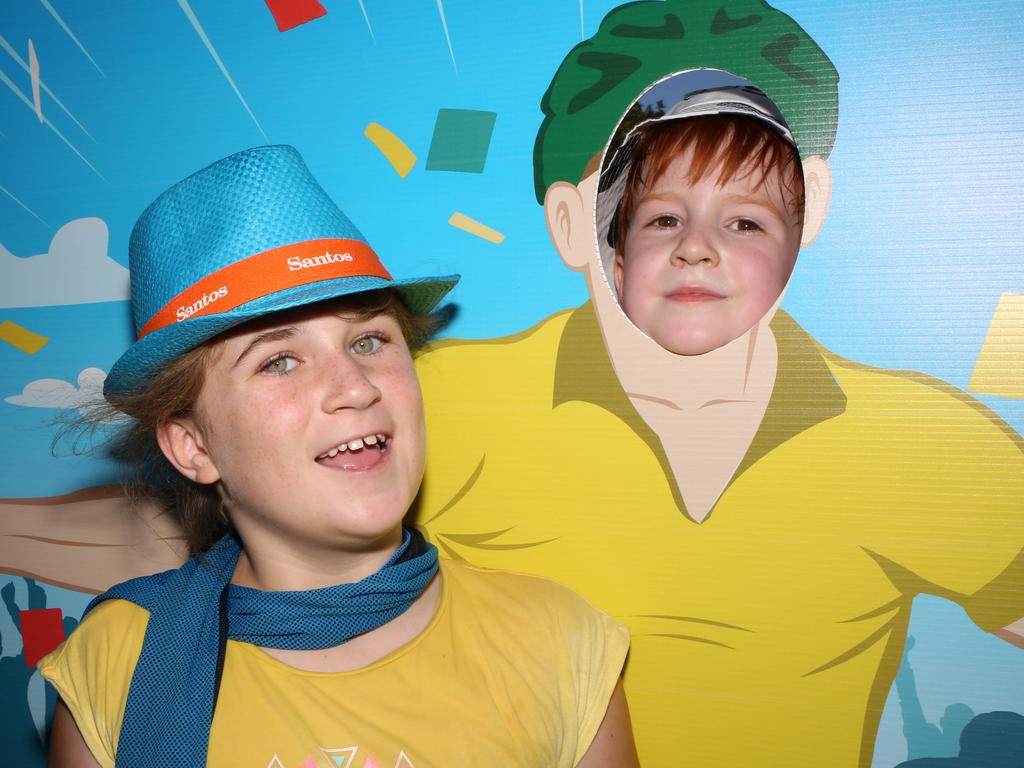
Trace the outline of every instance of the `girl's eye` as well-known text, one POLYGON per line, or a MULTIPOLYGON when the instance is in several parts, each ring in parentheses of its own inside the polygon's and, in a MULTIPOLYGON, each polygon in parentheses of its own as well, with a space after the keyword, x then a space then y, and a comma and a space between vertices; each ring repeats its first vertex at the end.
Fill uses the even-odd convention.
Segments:
POLYGON ((351 349, 353 353, 361 355, 367 355, 376 352, 383 344, 385 340, 379 336, 375 335, 367 335, 358 339, 352 344, 351 349))
POLYGON ((675 216, 667 214, 658 216, 651 221, 651 226, 658 228, 673 228, 679 225, 680 223, 679 219, 675 216))
POLYGON ((729 226, 729 228, 735 231, 742 232, 752 232, 761 231, 761 226, 754 221, 746 218, 742 218, 732 222, 729 226))
POLYGON ((266 362, 260 369, 262 373, 279 374, 286 374, 291 372, 298 365, 298 361, 293 357, 289 355, 279 355, 266 362))

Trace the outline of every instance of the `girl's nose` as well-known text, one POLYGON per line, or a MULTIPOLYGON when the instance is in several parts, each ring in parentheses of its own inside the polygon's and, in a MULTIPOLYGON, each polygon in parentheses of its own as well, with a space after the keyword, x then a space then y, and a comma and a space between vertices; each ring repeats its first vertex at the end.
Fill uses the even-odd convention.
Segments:
POLYGON ((371 374, 348 354, 339 353, 339 358, 330 373, 330 378, 326 387, 324 398, 324 410, 329 413, 348 408, 361 410, 369 407, 381 399, 381 391, 374 383, 371 374))

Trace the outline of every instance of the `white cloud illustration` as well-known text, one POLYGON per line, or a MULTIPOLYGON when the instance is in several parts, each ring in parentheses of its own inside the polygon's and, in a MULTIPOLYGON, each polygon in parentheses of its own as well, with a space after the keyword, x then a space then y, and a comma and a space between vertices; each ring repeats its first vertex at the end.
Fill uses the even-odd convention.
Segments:
MULTIPOLYGON (((76 385, 60 379, 41 379, 31 382, 24 387, 21 394, 6 397, 5 402, 18 406, 67 410, 74 409, 84 416, 103 403, 102 389, 107 374, 99 368, 86 368, 79 373, 76 385)), ((107 419, 107 423, 121 423, 128 418, 119 418, 107 419)))
POLYGON ((67 223, 54 235, 47 253, 21 258, 0 246, 0 273, 5 277, 0 283, 0 308, 19 308, 79 304, 127 300, 129 295, 128 270, 109 256, 107 250, 109 237, 106 223, 100 218, 82 218, 67 223))

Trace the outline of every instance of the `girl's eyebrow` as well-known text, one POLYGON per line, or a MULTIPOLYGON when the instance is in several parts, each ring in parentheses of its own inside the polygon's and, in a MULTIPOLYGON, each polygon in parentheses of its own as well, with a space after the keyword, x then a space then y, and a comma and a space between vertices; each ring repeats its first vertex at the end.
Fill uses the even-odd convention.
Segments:
POLYGON ((243 360, 247 356, 255 349, 261 345, 291 338, 299 331, 293 326, 288 326, 267 331, 253 338, 238 357, 232 367, 237 367, 243 360))

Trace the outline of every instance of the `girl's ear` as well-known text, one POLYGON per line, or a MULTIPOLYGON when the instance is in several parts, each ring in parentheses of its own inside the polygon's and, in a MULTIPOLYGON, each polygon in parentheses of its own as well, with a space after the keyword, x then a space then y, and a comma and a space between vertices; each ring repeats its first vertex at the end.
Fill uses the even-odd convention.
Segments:
POLYGON ((167 422, 159 426, 156 434, 159 447, 170 463, 186 478, 200 484, 214 484, 220 479, 220 475, 205 445, 205 439, 199 426, 193 418, 185 417, 167 422))
POLYGON ((801 242, 801 247, 806 247, 813 243, 822 229, 828 210, 831 195, 832 183, 832 176, 830 167, 827 160, 819 156, 812 156, 803 161, 803 167, 805 190, 805 211, 801 242))

